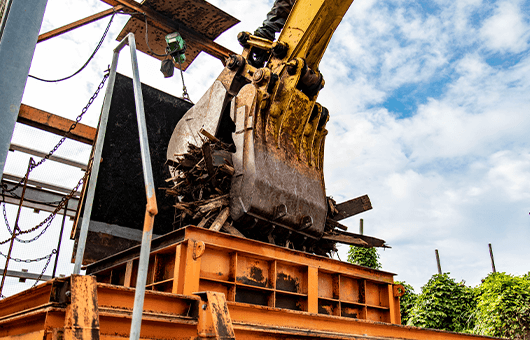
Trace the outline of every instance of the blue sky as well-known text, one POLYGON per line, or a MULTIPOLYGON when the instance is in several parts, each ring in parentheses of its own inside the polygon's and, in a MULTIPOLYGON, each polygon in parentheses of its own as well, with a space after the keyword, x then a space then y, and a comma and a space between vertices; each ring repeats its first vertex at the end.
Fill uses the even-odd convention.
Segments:
MULTIPOLYGON (((331 111, 325 155, 326 192, 339 202, 366 194, 370 196, 374 209, 344 221, 354 233, 358 230, 359 218, 364 218, 365 233, 386 240, 393 248, 380 252, 384 270, 397 273, 397 279, 412 283, 417 291, 436 271, 434 250, 439 248, 443 270, 455 278, 476 286, 490 270, 488 243, 492 243, 498 270, 521 275, 530 271, 528 245, 530 238, 530 147, 528 133, 530 129, 530 1, 512 0, 489 1, 475 0, 445 1, 355 0, 338 29, 320 65, 326 84, 319 97, 319 102, 331 111)), ((91 65, 77 77, 65 83, 46 85, 29 79, 23 103, 74 119, 101 79, 102 72, 110 62, 115 38, 128 18, 119 15, 115 20, 103 47, 91 65)), ((38 45, 30 73, 44 78, 68 75, 84 62, 98 41, 108 21, 103 20, 38 45)), ((242 21, 216 41, 236 52, 241 50, 235 38, 239 31, 253 31, 262 21, 273 1, 211 0, 214 4, 242 21)), ((44 32, 108 8, 100 1, 50 0, 42 27, 44 32)), ((192 100, 198 100, 222 69, 221 62, 202 53, 184 75, 192 100)), ((165 80, 158 70, 160 62, 140 53, 139 60, 141 81, 179 97, 183 89, 178 76, 165 80)), ((34 176, 69 186, 74 186, 81 174, 71 169, 57 169, 51 165, 34 176)), ((46 151, 57 142, 18 126, 14 138, 20 144, 36 145, 46 151)), ((72 141, 59 154, 82 160, 87 158, 89 149, 72 141)), ((28 162, 22 155, 11 154, 5 172, 22 172, 28 162)), ((95 127, 102 98, 98 98, 84 122, 95 127)), ((128 56, 122 54, 118 71, 131 75, 128 56)), ((340 257, 346 259, 346 246, 340 248, 340 257)), ((42 245, 42 254, 49 252, 49 246, 42 245)))

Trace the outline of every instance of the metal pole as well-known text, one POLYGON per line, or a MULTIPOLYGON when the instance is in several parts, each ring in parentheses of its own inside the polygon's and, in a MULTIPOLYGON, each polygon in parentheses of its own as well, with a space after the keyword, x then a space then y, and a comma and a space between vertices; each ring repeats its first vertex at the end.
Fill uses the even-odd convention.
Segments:
POLYGON ((142 319, 145 289, 148 267, 154 217, 157 213, 157 207, 154 182, 149 149, 143 100, 139 75, 134 34, 130 33, 115 48, 104 102, 99 124, 96 144, 83 216, 74 269, 74 274, 79 274, 87 237, 95 190, 101 156, 115 80, 118 59, 121 49, 128 43, 130 47, 132 69, 133 73, 133 84, 140 143, 143 170, 147 201, 139 263, 130 335, 130 340, 138 340, 140 336, 141 323, 142 319))
POLYGON ((360 235, 363 235, 364 231, 363 223, 363 219, 360 219, 360 235))
POLYGON ((133 74, 133 84, 139 133, 144 178, 144 182, 146 189, 146 195, 147 201, 143 232, 140 254, 136 287, 135 292, 135 299, 132 318, 130 334, 130 340, 139 340, 140 336, 145 290, 149 260, 150 248, 153 230, 154 217, 157 213, 157 207, 154 183, 148 141, 140 78, 139 77, 135 39, 133 34, 129 33, 128 38, 130 49, 133 74))
POLYGON ((442 270, 441 267, 439 254, 438 249, 435 249, 435 252, 437 264, 438 270, 438 274, 442 274, 442 270))
POLYGON ((23 1, 12 1, 9 5, 9 11, 2 34, 0 42, 0 64, 2 69, 0 73, 0 176, 2 176, 10 144, 28 75, 43 18, 47 0, 23 1))
POLYGON ((488 244, 489 248, 490 257, 491 259, 492 271, 494 273, 496 273, 496 269, 495 266, 493 253, 491 244, 492 243, 488 244))
POLYGON ((96 142, 89 182, 87 190, 86 199, 82 217, 82 222, 76 255, 76 258, 73 273, 77 275, 80 273, 82 261, 84 254, 90 219, 93 205, 95 189, 100 165, 103 146, 108 120, 109 113, 116 75, 119 51, 124 45, 125 38, 118 46, 118 47, 114 52, 104 101, 102 111, 99 122, 96 142))
POLYGON ((4 271, 0 285, 0 296, 4 296, 2 294, 5 281, 5 278, 7 274, 8 268, 8 264, 11 257, 12 250, 14 241, 20 229, 18 224, 21 212, 29 175, 30 172, 34 163, 33 158, 30 158, 28 165, 27 171, 24 179, 24 183, 20 199, 16 220, 13 229, 12 238, 11 236, 10 244, 4 267, 4 271))
POLYGON ((59 257, 60 250, 62 239, 67 212, 68 206, 69 201, 67 200, 65 204, 64 211, 59 238, 57 247, 57 251, 56 253, 54 266, 52 275, 52 279, 55 278, 56 271, 59 257))

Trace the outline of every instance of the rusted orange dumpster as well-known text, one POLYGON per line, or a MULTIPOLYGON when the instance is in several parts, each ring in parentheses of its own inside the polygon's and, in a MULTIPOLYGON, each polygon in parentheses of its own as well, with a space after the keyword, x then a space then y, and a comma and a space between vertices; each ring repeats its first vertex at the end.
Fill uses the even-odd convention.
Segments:
MULTIPOLYGON (((194 227, 186 227, 153 240, 142 320, 141 339, 438 339, 489 339, 486 337, 401 326, 399 310, 399 293, 393 282, 393 274, 255 241, 194 227)), ((29 290, 0 301, 0 339, 128 339, 132 314, 139 249, 139 245, 87 266, 87 275, 52 280, 29 290)))

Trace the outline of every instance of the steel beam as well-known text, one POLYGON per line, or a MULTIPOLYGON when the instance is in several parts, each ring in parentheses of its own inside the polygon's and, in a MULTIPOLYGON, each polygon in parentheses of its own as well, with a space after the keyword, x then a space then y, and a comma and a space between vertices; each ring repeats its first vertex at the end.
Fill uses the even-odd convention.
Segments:
POLYGON ((48 0, 35 0, 33 1, 15 1, 11 3, 0 42, 0 64, 3 68, 0 77, 0 122, 0 175, 2 176, 17 116, 25 87, 45 9, 48 0))
MULTIPOLYGON (((56 115, 21 103, 17 121, 17 122, 62 136, 70 127, 75 122, 73 121, 56 115)), ((96 135, 96 129, 85 124, 78 123, 75 129, 72 130, 68 138, 87 144, 92 145, 96 135)))
MULTIPOLYGON (((22 206, 24 207, 41 211, 54 212, 58 204, 65 195, 63 194, 45 189, 42 186, 38 187, 33 187, 29 186, 26 190, 25 199, 22 206)), ((67 216, 71 217, 75 217, 77 208, 80 200, 74 196, 70 199, 67 212, 67 216)), ((19 198, 13 197, 6 194, 3 198, 7 204, 19 205, 19 198)), ((17 177, 4 174, 3 182, 7 185, 8 189, 13 187, 18 181, 6 180, 6 175, 10 177, 17 178, 17 177)), ((21 192, 21 188, 14 190, 14 194, 20 197, 21 192)), ((38 184, 47 185, 45 183, 35 182, 38 184)))
MULTIPOLYGON (((7 272, 6 276, 11 277, 23 279, 36 280, 40 277, 40 281, 47 281, 51 279, 52 279, 52 277, 48 275, 43 275, 32 273, 20 271, 11 270, 7 270, 7 272)), ((4 269, 0 269, 0 275, 4 275, 4 269)))
POLYGON ((39 35, 37 43, 39 43, 68 32, 85 25, 96 21, 111 15, 115 12, 124 8, 120 5, 110 9, 97 13, 93 15, 66 25, 45 33, 39 35))
POLYGON ((203 35, 190 28, 176 22, 146 6, 142 6, 142 5, 133 0, 101 0, 104 2, 112 6, 116 6, 120 4, 131 10, 144 14, 150 19, 152 25, 162 30, 177 31, 181 33, 185 33, 188 37, 189 42, 193 42, 196 46, 205 52, 220 60, 224 63, 224 60, 229 57, 230 54, 235 54, 234 52, 214 42, 203 35))
MULTIPOLYGON (((16 144, 11 144, 9 150, 12 151, 17 151, 39 157, 43 158, 48 155, 48 153, 40 151, 30 148, 26 147, 16 144)), ((53 155, 49 157, 49 160, 79 168, 85 171, 87 170, 87 164, 79 162, 74 161, 69 159, 53 155)))
MULTIPOLYGON (((52 184, 42 182, 34 180, 28 180, 28 185, 51 190, 66 194, 69 194, 71 191, 71 189, 54 185, 52 184)), ((9 180, 17 182, 21 181, 23 177, 19 177, 15 175, 5 173, 2 177, 3 180, 9 180)), ((78 190, 74 195, 79 197, 80 193, 81 194, 78 190)))

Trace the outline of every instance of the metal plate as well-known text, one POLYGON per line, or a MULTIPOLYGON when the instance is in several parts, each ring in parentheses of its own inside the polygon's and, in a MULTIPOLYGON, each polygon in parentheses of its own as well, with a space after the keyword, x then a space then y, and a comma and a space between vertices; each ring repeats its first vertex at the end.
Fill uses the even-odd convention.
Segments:
POLYGON ((142 4, 150 7, 160 13, 179 22, 213 40, 228 29, 240 21, 218 8, 203 0, 145 0, 142 4))
MULTIPOLYGON (((84 257, 85 264, 120 251, 137 243, 137 239, 117 234, 112 229, 113 225, 142 231, 146 201, 134 100, 132 79, 117 73, 102 154, 102 160, 96 187, 88 238, 96 244, 87 244, 84 257), (101 222, 107 224, 109 230, 103 233, 94 226, 101 222)), ((173 230, 172 226, 174 211, 174 197, 167 197, 164 191, 157 189, 169 186, 165 181, 170 175, 166 165, 166 151, 168 142, 176 124, 192 104, 146 85, 142 83, 142 90, 151 158, 159 213, 155 216, 154 234, 165 234, 173 230)))
MULTIPOLYGON (((148 6, 167 17, 192 29, 208 38, 213 40, 240 21, 225 12, 203 0, 171 0, 167 1, 159 0, 146 0, 142 4, 148 6)), ((131 17, 116 39, 120 41, 130 32, 135 34, 137 49, 160 60, 165 59, 162 57, 157 57, 150 52, 145 40, 145 21, 131 17)), ((164 38, 168 34, 174 32, 161 30, 148 23, 148 33, 149 45, 155 54, 165 54, 166 43, 164 38)), ((183 70, 187 70, 186 69, 202 50, 195 45, 192 40, 188 38, 184 32, 179 32, 187 43, 186 60, 183 64, 183 70)))

